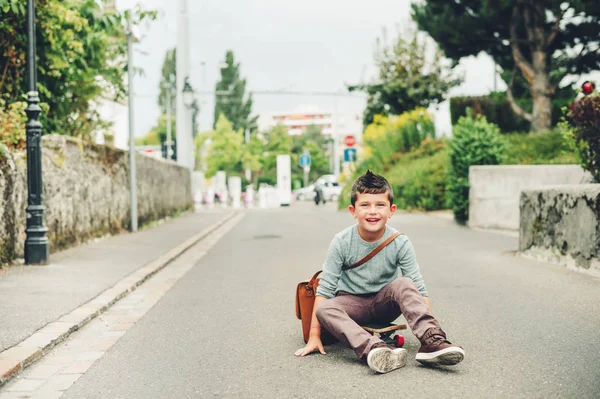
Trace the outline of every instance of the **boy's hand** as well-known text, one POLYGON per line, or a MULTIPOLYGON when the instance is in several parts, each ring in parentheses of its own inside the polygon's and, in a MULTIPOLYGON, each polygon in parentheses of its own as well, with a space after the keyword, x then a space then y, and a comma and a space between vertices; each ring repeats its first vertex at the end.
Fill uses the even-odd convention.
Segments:
POLYGON ((304 357, 304 356, 313 352, 319 350, 321 354, 325 355, 326 354, 320 337, 310 336, 310 337, 305 347, 300 349, 295 352, 295 356, 304 357))

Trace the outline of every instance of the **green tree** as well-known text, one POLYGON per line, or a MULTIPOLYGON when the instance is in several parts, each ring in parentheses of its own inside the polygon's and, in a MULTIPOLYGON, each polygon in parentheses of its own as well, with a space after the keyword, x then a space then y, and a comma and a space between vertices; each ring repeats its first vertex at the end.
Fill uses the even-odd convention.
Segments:
POLYGON ((262 159, 265 148, 263 141, 259 139, 256 135, 250 137, 249 142, 244 144, 242 150, 243 151, 242 158, 242 167, 245 171, 246 169, 251 171, 253 177, 253 181, 255 181, 262 167, 262 159))
MULTIPOLYGON (((147 135, 140 137, 136 138, 136 144, 141 145, 157 145, 161 144, 165 142, 167 138, 167 119, 166 115, 161 115, 158 119, 156 124, 150 131, 147 135)), ((171 118, 171 123, 172 141, 176 142, 175 132, 176 130, 176 122, 174 114, 171 118)))
POLYGON ((378 76, 374 83, 365 85, 348 86, 350 91, 365 91, 368 95, 367 104, 363 118, 364 127, 373 122, 375 115, 399 115, 420 106, 425 107, 443 100, 450 88, 459 84, 461 80, 454 78, 451 74, 451 70, 443 65, 443 55, 436 45, 415 30, 405 37, 399 34, 389 46, 385 40, 386 34, 376 41, 375 60, 378 70, 378 76), (432 61, 428 63, 428 40, 435 48, 435 55, 432 61))
POLYGON ((304 173, 303 169, 299 165, 299 157, 303 154, 305 150, 309 151, 311 158, 311 166, 309 176, 310 181, 316 180, 320 176, 330 172, 328 147, 331 139, 323 135, 321 129, 316 126, 312 125, 307 127, 306 131, 300 135, 291 137, 292 141, 291 153, 292 155, 292 172, 293 178, 303 179, 304 173))
POLYGON ((268 133, 266 138, 267 142, 264 155, 262 161, 263 167, 263 171, 268 174, 272 174, 276 172, 276 161, 277 155, 290 154, 292 146, 292 140, 288 133, 287 129, 281 125, 276 126, 268 133))
POLYGON ((509 74, 507 96, 514 112, 530 121, 532 131, 543 131, 552 127, 552 100, 567 74, 581 74, 600 68, 600 3, 596 0, 582 0, 566 2, 559 0, 536 1, 530 0, 465 0, 461 1, 425 0, 413 5, 413 18, 421 29, 427 32, 435 39, 447 56, 457 63, 460 59, 486 52, 509 74), (513 85, 522 77, 526 83, 532 102, 532 111, 524 109, 514 100, 513 85))
POLYGON ((207 161, 207 167, 206 176, 211 177, 215 175, 217 171, 221 170, 226 171, 228 175, 241 173, 242 146, 243 142, 243 136, 239 130, 235 131, 232 124, 225 116, 221 115, 218 120, 214 131, 210 133, 211 143, 208 150, 207 161))
MULTIPOLYGON (((45 133, 56 133, 89 138, 97 131, 109 127, 101 119, 92 101, 104 97, 118 101, 126 96, 126 88, 124 78, 127 69, 125 21, 129 19, 135 24, 148 17, 154 18, 155 13, 143 11, 139 8, 134 12, 119 13, 114 10, 104 9, 100 3, 94 0, 48 0, 36 2, 37 24, 36 35, 38 88, 42 102, 48 105, 49 110, 41 115, 45 133)), ((26 91, 26 54, 27 50, 26 19, 26 1, 0 0, 0 94, 8 105, 23 99, 26 91)))
POLYGON ((176 49, 174 48, 167 51, 164 58, 161 70, 161 77, 159 83, 159 91, 158 104, 161 108, 162 111, 165 115, 167 112, 167 106, 168 100, 167 95, 170 94, 170 103, 172 112, 174 115, 176 108, 176 49))
POLYGON ((221 69, 221 79, 216 85, 214 119, 214 128, 222 113, 232 123, 234 131, 241 130, 243 134, 246 129, 256 124, 257 117, 250 118, 253 103, 251 93, 246 98, 246 80, 241 78, 240 71, 240 63, 236 63, 233 52, 230 49, 226 54, 225 61, 226 67, 221 69))

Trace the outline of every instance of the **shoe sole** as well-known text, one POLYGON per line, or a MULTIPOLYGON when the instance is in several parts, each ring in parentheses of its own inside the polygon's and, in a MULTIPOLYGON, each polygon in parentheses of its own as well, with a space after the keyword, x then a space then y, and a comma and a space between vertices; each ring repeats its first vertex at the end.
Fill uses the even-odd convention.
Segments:
POLYGON ((392 350, 385 348, 377 348, 370 351, 367 358, 367 363, 371 369, 378 373, 387 373, 389 372, 405 366, 407 361, 407 350, 400 348, 392 350))
POLYGON ((455 347, 447 348, 440 351, 429 353, 418 353, 416 356, 416 361, 428 365, 454 365, 460 363, 464 359, 465 353, 463 349, 455 347))

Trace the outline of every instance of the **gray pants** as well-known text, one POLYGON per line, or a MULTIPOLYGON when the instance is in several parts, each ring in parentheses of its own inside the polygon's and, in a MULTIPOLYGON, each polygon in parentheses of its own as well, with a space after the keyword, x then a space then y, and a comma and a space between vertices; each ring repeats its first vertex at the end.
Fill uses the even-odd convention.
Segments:
POLYGON ((360 326, 368 323, 387 323, 392 321, 403 314, 414 335, 420 339, 429 328, 439 328, 440 326, 436 319, 430 313, 426 303, 412 280, 406 277, 402 277, 388 284, 376 294, 356 295, 340 292, 336 297, 323 301, 317 309, 316 315, 320 325, 343 343, 350 347, 361 360, 365 360, 373 345, 382 340, 363 330, 360 326))

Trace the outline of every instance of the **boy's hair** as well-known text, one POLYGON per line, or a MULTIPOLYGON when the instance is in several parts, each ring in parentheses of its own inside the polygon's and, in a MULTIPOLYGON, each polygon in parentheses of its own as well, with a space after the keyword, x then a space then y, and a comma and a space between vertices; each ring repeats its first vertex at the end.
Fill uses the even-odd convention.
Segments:
POLYGON ((351 202, 352 206, 355 206, 358 194, 378 194, 387 193, 390 206, 393 204, 393 192, 390 184, 384 177, 373 173, 369 169, 365 174, 359 177, 354 183, 351 189, 351 202))

